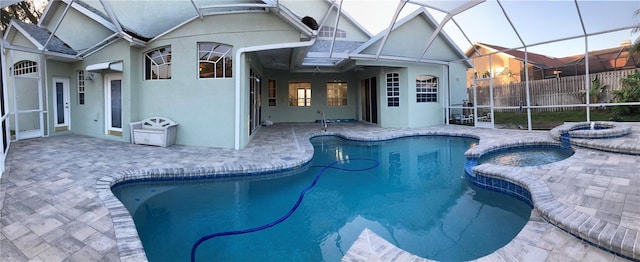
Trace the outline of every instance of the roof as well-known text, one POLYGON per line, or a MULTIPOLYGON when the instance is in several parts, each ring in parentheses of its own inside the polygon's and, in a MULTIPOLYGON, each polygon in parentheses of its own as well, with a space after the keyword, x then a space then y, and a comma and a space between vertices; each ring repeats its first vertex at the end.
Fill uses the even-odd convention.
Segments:
MULTIPOLYGON (((598 50, 588 52, 591 70, 595 72, 605 71, 617 68, 629 67, 634 68, 640 66, 640 54, 635 54, 630 51, 631 45, 598 50)), ((555 58, 531 52, 527 52, 528 62, 542 69, 547 69, 584 64, 585 58, 584 54, 575 55, 564 57, 555 58)), ((495 52, 502 52, 518 60, 524 61, 525 53, 524 51, 510 49, 500 46, 483 43, 477 43, 473 46, 478 46, 487 48, 495 52)), ((473 57, 475 53, 475 48, 471 47, 465 54, 469 57, 473 57)))
MULTIPOLYGON (((549 68, 558 67, 566 64, 566 60, 551 57, 531 52, 527 52, 527 59, 529 63, 533 64, 537 67, 545 69, 549 68)), ((525 52, 523 51, 508 48, 484 43, 475 43, 466 53, 467 57, 471 57, 475 54, 475 50, 474 46, 479 46, 487 48, 495 52, 502 52, 510 56, 519 60, 524 61, 525 59, 525 52)))
POLYGON ((23 32, 38 43, 34 43, 34 45, 44 48, 49 51, 58 53, 71 55, 75 55, 78 53, 64 42, 54 35, 51 39, 47 45, 47 40, 50 38, 51 34, 48 30, 37 26, 32 24, 27 23, 14 19, 10 22, 17 27, 23 30, 23 32), (45 47, 45 43, 47 46, 45 47))

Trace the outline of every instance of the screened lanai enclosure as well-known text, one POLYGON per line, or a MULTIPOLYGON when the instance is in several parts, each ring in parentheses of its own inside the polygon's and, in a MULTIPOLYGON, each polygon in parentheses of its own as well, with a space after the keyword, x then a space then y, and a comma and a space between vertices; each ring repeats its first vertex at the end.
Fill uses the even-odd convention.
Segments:
MULTIPOLYGON (((466 54, 474 66, 467 73, 468 97, 460 101, 449 101, 447 114, 450 123, 492 128, 539 129, 550 129, 566 121, 640 121, 637 108, 640 104, 640 53, 633 51, 633 45, 638 43, 640 19, 640 1, 410 1, 399 1, 395 14, 400 17, 404 10, 425 7, 440 23, 438 29, 450 36, 466 54)), ((432 43, 428 42, 424 44, 426 51, 432 43)))

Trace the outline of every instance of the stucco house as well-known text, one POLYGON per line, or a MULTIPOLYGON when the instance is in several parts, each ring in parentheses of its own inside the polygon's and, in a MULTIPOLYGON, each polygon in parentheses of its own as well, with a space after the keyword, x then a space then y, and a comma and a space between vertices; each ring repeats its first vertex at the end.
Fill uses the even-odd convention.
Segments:
POLYGON ((360 121, 383 127, 413 127, 445 124, 447 101, 458 101, 466 97, 466 71, 471 65, 466 56, 437 25, 433 18, 423 9, 417 10, 378 35, 373 36, 360 24, 342 10, 337 2, 326 0, 304 1, 219 1, 118 1, 62 0, 50 2, 37 26, 13 20, 4 34, 2 42, 3 125, 5 152, 11 140, 72 133, 129 142, 129 123, 153 116, 167 117, 178 123, 177 144, 240 149, 246 145, 265 122, 316 122, 323 112, 329 121, 343 120, 360 121))

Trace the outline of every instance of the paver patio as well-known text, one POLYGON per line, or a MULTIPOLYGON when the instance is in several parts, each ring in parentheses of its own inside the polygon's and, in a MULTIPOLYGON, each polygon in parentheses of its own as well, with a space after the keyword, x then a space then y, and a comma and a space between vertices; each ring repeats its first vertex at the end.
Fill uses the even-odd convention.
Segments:
MULTIPOLYGON (((318 124, 279 124, 262 128, 244 150, 221 149, 178 145, 167 148, 133 145, 120 142, 75 135, 64 135, 13 142, 6 161, 7 169, 0 182, 0 261, 138 261, 145 259, 130 233, 133 225, 122 222, 129 214, 114 214, 114 203, 105 202, 105 185, 129 175, 156 174, 173 171, 184 172, 244 172, 297 166, 309 160, 314 151, 307 138, 322 133, 318 124)), ((478 167, 482 171, 489 173, 512 172, 525 174, 544 182, 553 196, 553 200, 565 207, 567 219, 561 219, 560 223, 571 225, 574 221, 603 221, 604 226, 594 233, 600 234, 611 229, 625 229, 620 243, 629 247, 627 258, 639 259, 638 233, 640 229, 640 156, 576 148, 576 154, 568 159, 545 166, 503 170, 499 167, 478 167)), ((528 261, 623 261, 627 260, 589 244, 550 223, 549 214, 553 218, 564 217, 551 210, 536 210, 527 225, 511 243, 491 255, 479 260, 528 261)), ((480 137, 480 143, 474 150, 523 141, 553 141, 547 132, 481 129, 456 126, 445 126, 426 128, 377 128, 367 124, 330 124, 327 134, 340 134, 348 138, 369 140, 386 139, 402 136, 439 133, 480 137)), ((388 246, 389 252, 381 254, 358 240, 342 260, 386 260, 399 257, 401 251, 388 246)), ((633 125, 633 132, 630 137, 620 138, 640 146, 640 125, 633 125)), ((361 237, 367 240, 376 238, 365 231, 361 237)), ((604 144, 620 140, 603 140, 604 144)), ((621 235, 615 230, 613 236, 621 235)))

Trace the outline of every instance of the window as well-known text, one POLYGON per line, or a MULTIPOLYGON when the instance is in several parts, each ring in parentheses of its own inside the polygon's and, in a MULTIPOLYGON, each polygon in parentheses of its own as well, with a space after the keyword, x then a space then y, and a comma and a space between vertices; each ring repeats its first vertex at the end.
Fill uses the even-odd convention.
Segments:
POLYGON ((171 46, 166 46, 151 51, 145 54, 145 80, 171 79, 171 46))
POLYGON ((77 77, 78 97, 78 104, 80 105, 84 105, 85 103, 85 83, 84 72, 85 71, 81 70, 77 72, 77 77))
POLYGON ((33 61, 25 60, 18 62, 14 64, 14 68, 13 73, 15 76, 33 73, 37 73, 37 62, 33 61))
POLYGON ((347 82, 336 81, 332 82, 327 82, 327 106, 347 106, 347 98, 348 94, 347 82))
MULTIPOLYGON (((321 27, 318 33, 318 37, 333 37, 334 29, 336 28, 329 26, 325 26, 321 27)), ((346 31, 339 29, 337 29, 336 32, 336 38, 346 38, 346 31)))
POLYGON ((438 81, 437 77, 429 75, 421 75, 416 77, 416 102, 420 103, 427 102, 438 102, 438 81))
POLYGON ((387 97, 388 107, 399 107, 399 74, 397 73, 388 73, 386 76, 386 81, 387 97))
POLYGON ((311 82, 289 82, 289 94, 290 106, 303 107, 307 106, 311 106, 311 82))
POLYGON ((199 76, 201 78, 232 78, 232 47, 227 45, 210 42, 198 43, 198 50, 199 76))
POLYGON ((274 80, 268 80, 268 106, 272 107, 276 106, 277 97, 276 96, 276 81, 274 80))

